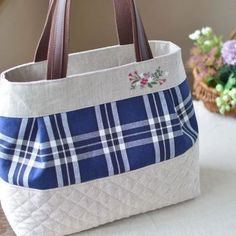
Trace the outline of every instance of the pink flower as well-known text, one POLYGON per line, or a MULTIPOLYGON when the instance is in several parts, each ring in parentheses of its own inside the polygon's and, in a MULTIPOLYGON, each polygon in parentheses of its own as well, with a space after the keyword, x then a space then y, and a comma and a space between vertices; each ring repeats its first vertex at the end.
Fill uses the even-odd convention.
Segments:
POLYGON ((150 79, 151 75, 150 73, 144 73, 143 76, 145 79, 150 79))
POLYGON ((159 81, 159 84, 162 85, 166 82, 166 79, 163 79, 159 81))
POLYGON ((142 80, 140 82, 141 86, 143 87, 148 84, 148 79, 144 78, 142 78, 142 80))

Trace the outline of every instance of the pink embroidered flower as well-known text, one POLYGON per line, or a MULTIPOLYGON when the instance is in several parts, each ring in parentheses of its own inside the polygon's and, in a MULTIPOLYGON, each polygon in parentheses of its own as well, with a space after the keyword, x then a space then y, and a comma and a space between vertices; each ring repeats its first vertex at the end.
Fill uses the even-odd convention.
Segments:
POLYGON ((144 78, 142 78, 140 82, 141 86, 143 87, 148 84, 148 79, 144 78))
POLYGON ((165 83, 166 81, 166 79, 161 79, 163 80, 159 80, 159 84, 161 85, 165 83))
POLYGON ((151 77, 152 77, 150 73, 145 73, 144 72, 143 77, 147 79, 151 79, 151 77))

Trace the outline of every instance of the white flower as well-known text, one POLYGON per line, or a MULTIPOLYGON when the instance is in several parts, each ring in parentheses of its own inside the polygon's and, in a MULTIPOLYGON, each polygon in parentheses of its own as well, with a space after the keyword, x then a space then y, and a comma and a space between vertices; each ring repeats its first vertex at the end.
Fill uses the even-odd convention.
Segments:
POLYGON ((203 27, 201 31, 201 32, 203 35, 207 35, 211 33, 212 32, 212 28, 210 27, 203 27))
POLYGON ((236 88, 233 88, 232 91, 233 95, 236 95, 236 88))
POLYGON ((222 101, 220 97, 217 97, 216 99, 216 103, 218 107, 221 107, 222 103, 222 101))
POLYGON ((194 33, 189 35, 189 38, 192 40, 198 40, 200 38, 201 32, 200 30, 196 30, 194 33))
POLYGON ((228 95, 224 95, 222 99, 223 99, 223 101, 227 102, 230 98, 228 95))
POLYGON ((236 95, 236 89, 234 87, 232 90, 230 90, 229 94, 233 99, 236 95))
POLYGON ((236 100, 232 100, 231 103, 231 104, 234 108, 236 105, 236 100))
POLYGON ((207 46, 211 45, 211 41, 209 40, 207 40, 203 43, 207 46))

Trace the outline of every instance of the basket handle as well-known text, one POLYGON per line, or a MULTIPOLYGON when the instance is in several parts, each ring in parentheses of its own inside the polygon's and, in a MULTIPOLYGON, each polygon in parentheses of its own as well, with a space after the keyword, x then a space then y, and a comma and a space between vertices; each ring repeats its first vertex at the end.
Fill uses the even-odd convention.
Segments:
MULTIPOLYGON (((66 77, 68 58, 69 29, 71 0, 50 0, 49 9, 45 26, 38 45, 35 56, 35 62, 36 62, 48 59, 48 74, 47 79, 56 79, 66 77)), ((118 32, 119 40, 121 45, 133 43, 134 42, 137 61, 141 61, 148 60, 153 58, 152 54, 144 29, 138 10, 133 0, 114 0, 118 32)))

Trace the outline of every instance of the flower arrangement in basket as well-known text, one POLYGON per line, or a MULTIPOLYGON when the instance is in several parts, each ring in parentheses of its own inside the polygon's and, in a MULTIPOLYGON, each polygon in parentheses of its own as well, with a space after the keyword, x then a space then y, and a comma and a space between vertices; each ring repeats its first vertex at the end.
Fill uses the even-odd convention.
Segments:
POLYGON ((205 27, 201 30, 197 30, 188 37, 194 42, 194 46, 191 50, 191 56, 188 62, 189 67, 193 70, 194 79, 193 92, 196 98, 203 101, 206 108, 212 112, 216 112, 225 115, 236 116, 236 39, 235 41, 236 32, 233 32, 230 40, 223 42, 222 37, 215 34, 212 28, 208 27, 205 27))

